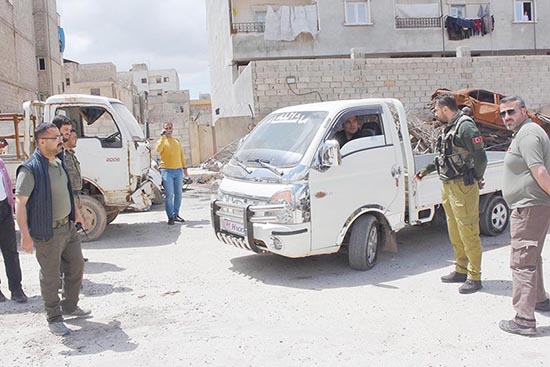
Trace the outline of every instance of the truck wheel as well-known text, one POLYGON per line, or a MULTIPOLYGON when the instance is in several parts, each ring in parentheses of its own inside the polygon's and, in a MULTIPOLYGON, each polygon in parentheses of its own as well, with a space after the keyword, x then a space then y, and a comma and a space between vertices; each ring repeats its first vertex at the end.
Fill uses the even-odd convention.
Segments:
POLYGON ((121 212, 117 209, 113 209, 115 210, 111 210, 106 213, 106 223, 109 224, 116 219, 118 215, 121 212))
POLYGON ((153 186, 153 191, 152 204, 155 205, 162 204, 163 202, 163 196, 161 191, 155 186, 153 186))
POLYGON ((356 220, 356 221, 353 225, 349 242, 349 247, 348 251, 350 268, 363 271, 371 269, 375 265, 377 258, 380 242, 380 231, 378 221, 373 215, 364 215, 356 220))
POLYGON ((485 235, 491 236, 495 236, 503 232, 507 227, 509 220, 509 209, 505 201, 501 196, 496 195, 491 197, 487 203, 485 210, 480 215, 480 232, 485 235))
POLYGON ((105 209, 100 202, 90 196, 82 195, 81 198, 81 213, 84 220, 83 227, 87 234, 81 233, 81 240, 84 242, 88 242, 93 241, 100 237, 104 231, 107 224, 107 214, 105 209))

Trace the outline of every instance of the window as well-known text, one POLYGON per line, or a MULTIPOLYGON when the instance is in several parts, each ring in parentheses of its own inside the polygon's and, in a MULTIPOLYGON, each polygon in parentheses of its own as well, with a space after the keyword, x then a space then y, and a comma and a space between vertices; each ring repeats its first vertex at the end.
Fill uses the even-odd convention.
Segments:
POLYGON ((530 22, 534 20, 534 0, 515 0, 515 21, 520 22, 530 22))
POLYGON ((100 140, 102 147, 109 148, 118 148, 122 147, 122 142, 120 137, 120 133, 113 117, 105 108, 98 106, 64 106, 56 109, 56 114, 60 114, 62 110, 64 115, 69 117, 75 123, 78 134, 80 138, 92 138, 100 140))
POLYGON ((258 23, 265 23, 266 21, 266 17, 267 11, 265 10, 261 11, 256 11, 254 12, 255 16, 255 21, 258 23))
POLYGON ((147 78, 141 78, 141 83, 143 84, 147 84, 147 78))
POLYGON ((70 78, 66 78, 66 85, 67 87, 71 85, 70 80, 70 78))
POLYGON ((45 59, 46 58, 40 58, 38 59, 39 65, 39 70, 46 70, 45 59))
POLYGON ((91 95, 100 96, 100 88, 92 88, 91 87, 90 92, 91 95))
POLYGON ((362 25, 371 24, 370 7, 370 0, 364 1, 345 0, 345 25, 362 25))
POLYGON ((164 77, 163 80, 165 82, 169 82, 169 77, 164 77))
POLYGON ((157 77, 156 79, 156 83, 158 84, 162 83, 162 78, 161 77, 157 77))
POLYGON ((466 18, 466 9, 465 5, 451 5, 450 14, 450 16, 457 18, 466 18))

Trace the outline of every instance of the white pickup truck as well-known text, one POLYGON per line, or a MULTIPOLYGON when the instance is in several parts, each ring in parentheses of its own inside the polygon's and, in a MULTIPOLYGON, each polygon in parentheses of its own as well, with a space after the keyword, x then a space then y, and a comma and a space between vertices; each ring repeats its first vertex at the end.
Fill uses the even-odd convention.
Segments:
MULTIPOLYGON (((433 161, 434 154, 414 155, 410 144, 406 115, 402 104, 397 99, 365 99, 319 103, 283 108, 269 114, 244 141, 224 169, 225 176, 221 182, 217 196, 211 203, 212 224, 218 239, 228 244, 258 252, 268 252, 288 257, 300 257, 334 253, 347 245, 350 267, 360 270, 368 270, 375 264, 379 250, 385 246, 397 248, 392 234, 406 226, 430 222, 441 205, 441 182, 434 172, 419 182, 411 178, 415 172, 433 161), (365 132, 364 136, 350 141, 340 148, 333 136, 341 129, 343 122, 351 116, 356 116, 365 132)), ((485 176, 485 186, 480 193, 480 223, 482 234, 493 235, 503 232, 507 228, 509 211, 501 195, 501 181, 504 152, 488 152, 489 161, 485 176)))
POLYGON ((8 114, 0 115, 0 121, 12 121, 14 133, 8 136, 16 142, 12 154, 2 156, 14 181, 17 166, 34 151, 33 131, 37 124, 43 121, 51 122, 56 115, 62 114, 70 117, 74 124, 79 138, 75 152, 80 162, 83 185, 81 198, 83 223, 86 234, 82 239, 90 241, 99 238, 108 223, 114 220, 119 212, 131 206, 139 211, 151 206, 151 199, 160 196, 160 175, 156 180, 151 165, 151 149, 138 122, 124 104, 115 99, 97 96, 68 94, 51 96, 44 102, 25 102, 23 106, 24 115, 8 114))

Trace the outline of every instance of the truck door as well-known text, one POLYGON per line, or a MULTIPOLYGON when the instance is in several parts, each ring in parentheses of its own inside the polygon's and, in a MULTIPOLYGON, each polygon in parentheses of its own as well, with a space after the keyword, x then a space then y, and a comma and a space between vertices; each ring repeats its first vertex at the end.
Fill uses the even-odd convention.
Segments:
POLYGON ((111 192, 122 191, 128 191, 129 179, 128 154, 123 142, 122 136, 113 116, 105 107, 88 105, 70 106, 57 107, 55 114, 63 113, 70 118, 76 124, 76 128, 79 139, 77 143, 76 155, 81 164, 81 173, 83 178, 91 181, 98 185, 102 190, 111 192))
POLYGON ((337 118, 328 139, 333 138, 346 120, 353 116, 358 118, 362 134, 341 146, 342 164, 323 170, 311 169, 310 176, 312 238, 312 251, 334 246, 338 243, 338 236, 354 213, 368 207, 382 211, 390 221, 398 222, 403 220, 405 208, 405 188, 403 174, 391 174, 403 171, 403 159, 395 125, 387 107, 378 106, 374 107, 347 111, 337 118))

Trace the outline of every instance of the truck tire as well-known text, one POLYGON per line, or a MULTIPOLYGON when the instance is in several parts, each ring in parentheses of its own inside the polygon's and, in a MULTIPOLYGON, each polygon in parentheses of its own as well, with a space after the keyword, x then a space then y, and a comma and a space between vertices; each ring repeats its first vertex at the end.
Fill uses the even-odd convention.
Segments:
POLYGON ((105 209, 101 203, 95 199, 87 195, 81 195, 81 213, 84 220, 83 227, 87 234, 81 232, 81 240, 84 242, 89 242, 98 239, 104 231, 107 224, 107 214, 105 209))
POLYGON ((352 269, 363 271, 371 269, 375 265, 380 245, 380 227, 376 218, 372 215, 364 215, 356 220, 352 228, 349 243, 348 255, 349 257, 349 264, 352 269))
POLYGON ((490 236, 495 236, 503 232, 506 228, 508 224, 510 211, 504 199, 498 195, 493 195, 488 201, 483 212, 480 215, 480 232, 485 235, 490 236))
POLYGON ((117 209, 113 209, 106 212, 106 223, 109 224, 116 219, 118 215, 121 212, 117 209))

